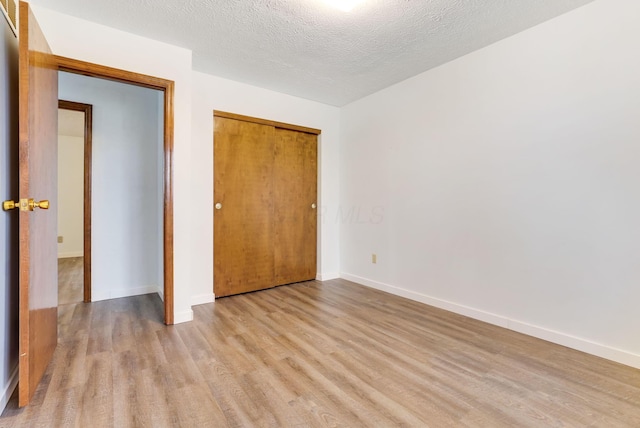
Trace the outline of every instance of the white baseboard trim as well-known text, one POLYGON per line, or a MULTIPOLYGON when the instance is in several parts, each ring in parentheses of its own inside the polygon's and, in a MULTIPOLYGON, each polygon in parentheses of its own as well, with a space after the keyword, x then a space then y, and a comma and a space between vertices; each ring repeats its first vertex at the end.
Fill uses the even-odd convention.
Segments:
MULTIPOLYGON (((132 288, 121 288, 113 287, 107 290, 98 290, 92 289, 92 302, 95 302, 104 300, 141 295, 145 294, 158 293, 161 288, 156 285, 151 285, 147 286, 132 288)), ((160 295, 162 299, 162 294, 160 294, 160 295)))
POLYGON ((202 304, 211 303, 215 301, 215 294, 213 293, 206 293, 204 294, 203 294, 192 296, 191 301, 191 305, 193 306, 202 304))
POLYGON ((316 278, 316 280, 321 281, 325 281, 335 279, 341 278, 339 273, 327 273, 323 274, 321 273, 317 273, 316 278))
POLYGON ((193 321, 193 312, 190 308, 189 310, 180 312, 175 312, 174 315, 174 324, 176 324, 188 322, 193 321))
POLYGON ((11 397, 17 385, 18 381, 18 365, 12 370, 12 371, 7 384, 3 390, 0 399, 0 414, 3 412, 11 397))
POLYGON ((84 256, 84 252, 82 251, 78 251, 74 252, 70 252, 60 253, 58 255, 58 259, 65 258, 83 257, 84 256))
POLYGON ((341 278, 372 288, 416 301, 505 328, 567 347, 633 367, 640 368, 640 355, 591 341, 586 339, 573 336, 569 334, 534 325, 524 322, 452 302, 432 297, 419 293, 354 275, 346 273, 341 273, 341 278))

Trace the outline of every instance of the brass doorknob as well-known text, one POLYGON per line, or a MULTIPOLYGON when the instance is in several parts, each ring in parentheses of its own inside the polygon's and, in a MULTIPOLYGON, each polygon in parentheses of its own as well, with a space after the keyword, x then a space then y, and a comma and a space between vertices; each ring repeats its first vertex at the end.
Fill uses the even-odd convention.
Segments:
POLYGON ((311 206, 312 209, 316 209, 316 204, 314 203, 312 203, 311 206))
POLYGON ((3 202, 3 210, 6 211, 19 208, 19 202, 15 202, 12 200, 7 200, 3 202))
POLYGON ((218 210, 220 210, 222 208, 222 204, 220 203, 216 203, 215 205, 215 209, 218 210))
POLYGON ((43 200, 38 202, 33 199, 29 199, 29 210, 32 211, 36 208, 45 209, 49 209, 49 201, 47 200, 43 200))
POLYGON ((32 211, 36 208, 45 209, 49 209, 50 204, 48 200, 36 201, 32 198, 28 199, 21 199, 20 202, 15 202, 11 200, 7 200, 3 202, 3 210, 7 211, 10 210, 19 208, 22 211, 32 211))

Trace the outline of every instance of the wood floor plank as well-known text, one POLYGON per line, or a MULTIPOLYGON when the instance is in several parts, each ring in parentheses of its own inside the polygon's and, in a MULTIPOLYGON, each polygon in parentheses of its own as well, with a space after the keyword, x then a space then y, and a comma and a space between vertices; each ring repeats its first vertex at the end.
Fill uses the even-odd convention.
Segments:
POLYGON ((74 257, 70 258, 62 258, 58 259, 58 305, 64 305, 82 302, 84 294, 83 283, 84 285, 83 270, 84 257, 74 257))
POLYGON ((228 427, 229 425, 225 416, 212 395, 206 382, 202 382, 177 389, 169 390, 168 401, 169 410, 171 414, 176 415, 173 419, 173 426, 180 427, 217 427, 221 428, 228 427))
POLYGON ((298 397, 291 397, 288 399, 282 395, 282 389, 279 389, 270 374, 270 370, 265 369, 254 371, 246 376, 246 389, 254 396, 263 396, 262 402, 265 416, 270 415, 272 420, 264 419, 264 421, 273 423, 279 427, 297 427, 310 426, 311 422, 306 414, 299 412, 291 406, 290 402, 298 397))
POLYGON ((226 298, 194 307, 194 322, 169 327, 162 325, 163 304, 156 294, 85 304, 66 304, 59 307, 59 346, 30 406, 17 410, 15 396, 0 417, 0 427, 297 427, 489 427, 532 427, 557 426, 640 427, 640 370, 629 367, 339 279, 322 282, 312 281, 226 298))
POLYGON ((287 379, 286 386, 295 390, 299 398, 296 400, 306 411, 310 411, 315 422, 321 426, 365 426, 366 420, 377 421, 377 410, 370 409, 366 412, 358 412, 358 410, 365 408, 360 399, 356 399, 344 392, 342 388, 323 375, 318 369, 306 363, 304 359, 295 357, 288 357, 278 363, 276 369, 282 373, 281 379, 287 379))
POLYGON ((57 352, 54 355, 54 360, 49 364, 53 365, 64 364, 64 370, 53 371, 49 382, 48 389, 55 392, 85 385, 86 382, 85 369, 87 365, 87 337, 76 340, 67 341, 58 344, 57 352))
POLYGON ((108 352, 89 355, 85 363, 86 380, 79 405, 78 427, 88 427, 92 425, 94 421, 99 420, 105 426, 113 426, 114 413, 113 402, 113 369, 112 354, 108 352))

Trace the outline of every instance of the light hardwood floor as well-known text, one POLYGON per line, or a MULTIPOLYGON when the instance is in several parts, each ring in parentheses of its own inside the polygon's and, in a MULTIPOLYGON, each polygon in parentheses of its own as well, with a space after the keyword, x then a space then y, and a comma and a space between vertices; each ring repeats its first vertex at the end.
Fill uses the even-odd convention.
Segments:
POLYGON ((74 257, 72 258, 64 258, 58 259, 58 304, 63 305, 71 303, 78 303, 83 301, 83 280, 83 265, 84 257, 74 257))
POLYGON ((72 304, 59 307, 59 347, 31 405, 19 411, 12 400, 0 419, 0 426, 85 427, 314 427, 318 426, 415 427, 640 427, 640 371, 615 363, 342 280, 319 282, 312 281, 223 299, 194 308, 195 321, 166 328, 162 323, 162 303, 156 294, 87 304, 72 304))

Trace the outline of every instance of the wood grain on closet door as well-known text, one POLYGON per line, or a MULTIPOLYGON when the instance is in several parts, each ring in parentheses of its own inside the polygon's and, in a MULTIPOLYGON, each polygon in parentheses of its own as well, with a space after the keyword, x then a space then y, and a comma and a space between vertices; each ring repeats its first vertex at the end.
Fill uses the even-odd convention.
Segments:
POLYGON ((274 286, 273 231, 273 182, 274 152, 273 147, 274 127, 222 117, 214 117, 214 292, 216 297, 220 297, 268 288, 274 286))
POLYGON ((276 285, 285 284, 315 279, 316 275, 317 205, 317 135, 291 130, 275 128, 274 199, 274 234, 273 243, 276 285))

